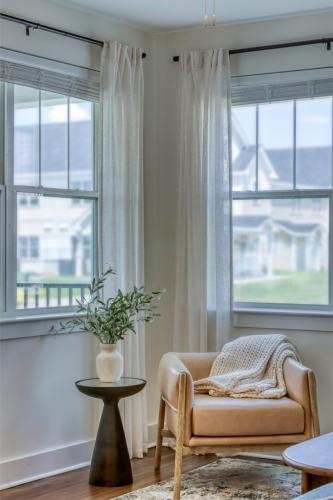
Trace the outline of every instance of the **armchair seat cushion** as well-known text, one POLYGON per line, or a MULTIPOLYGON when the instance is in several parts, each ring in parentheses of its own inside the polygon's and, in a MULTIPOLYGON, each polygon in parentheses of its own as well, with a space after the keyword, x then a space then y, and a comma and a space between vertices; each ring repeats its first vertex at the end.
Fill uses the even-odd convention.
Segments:
POLYGON ((194 397, 192 416, 192 432, 194 436, 264 436, 303 433, 305 424, 304 419, 304 411, 301 405, 295 401, 285 397, 278 399, 254 399, 219 397, 214 397, 204 394, 199 394, 194 397))

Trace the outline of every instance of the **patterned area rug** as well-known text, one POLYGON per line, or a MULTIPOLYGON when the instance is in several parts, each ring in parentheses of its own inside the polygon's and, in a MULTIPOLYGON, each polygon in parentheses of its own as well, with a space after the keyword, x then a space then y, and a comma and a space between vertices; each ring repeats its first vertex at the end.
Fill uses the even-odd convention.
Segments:
MULTIPOLYGON (((182 491, 181 498, 188 500, 201 500, 205 499, 214 500, 232 499, 249 500, 290 500, 300 495, 300 473, 283 465, 260 463, 248 460, 224 458, 213 463, 190 471, 182 475, 182 491)), ((167 480, 151 486, 117 497, 124 500, 172 500, 173 480, 167 480)))

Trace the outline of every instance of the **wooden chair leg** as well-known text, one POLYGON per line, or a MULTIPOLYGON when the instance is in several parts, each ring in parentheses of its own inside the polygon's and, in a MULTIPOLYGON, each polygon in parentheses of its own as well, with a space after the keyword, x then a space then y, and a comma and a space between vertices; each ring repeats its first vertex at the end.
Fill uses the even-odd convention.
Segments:
POLYGON ((180 376, 179 387, 178 410, 177 432, 176 441, 175 470, 174 473, 174 485, 173 500, 180 500, 181 482, 182 469, 183 449, 184 438, 185 416, 185 400, 186 378, 186 374, 182 372, 180 376))
POLYGON ((165 416, 165 402, 161 396, 160 402, 159 413, 158 422, 157 437, 156 441, 155 460, 155 469, 156 471, 160 470, 161 458, 163 439, 163 432, 165 416))
POLYGON ((312 371, 308 375, 308 381, 310 400, 311 411, 312 421, 313 437, 319 436, 320 434, 320 426, 318 412, 317 400, 316 381, 315 377, 312 371))

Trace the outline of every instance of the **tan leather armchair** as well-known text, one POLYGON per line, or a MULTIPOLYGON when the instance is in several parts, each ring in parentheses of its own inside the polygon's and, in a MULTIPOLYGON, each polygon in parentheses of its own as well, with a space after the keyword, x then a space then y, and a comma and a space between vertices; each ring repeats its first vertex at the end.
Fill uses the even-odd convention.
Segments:
POLYGON ((193 381, 209 376, 212 364, 218 353, 167 353, 162 357, 159 368, 159 378, 161 393, 155 460, 155 470, 160 468, 163 437, 176 437, 176 449, 173 500, 179 500, 180 494, 183 455, 189 453, 200 454, 226 452, 282 451, 287 447, 320 434, 317 407, 315 377, 313 371, 288 357, 284 364, 284 375, 287 388, 287 395, 280 399, 238 399, 226 397, 212 397, 207 394, 194 394, 193 381))

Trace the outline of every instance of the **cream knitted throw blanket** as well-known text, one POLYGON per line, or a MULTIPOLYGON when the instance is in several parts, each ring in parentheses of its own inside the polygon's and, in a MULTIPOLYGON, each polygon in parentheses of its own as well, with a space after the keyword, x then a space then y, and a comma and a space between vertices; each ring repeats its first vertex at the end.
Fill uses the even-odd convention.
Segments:
POLYGON ((227 396, 235 398, 268 398, 277 399, 282 397, 287 393, 283 373, 283 364, 286 358, 291 357, 299 361, 299 356, 296 349, 286 336, 278 334, 270 335, 256 335, 241 337, 224 345, 222 350, 213 363, 209 377, 194 382, 195 392, 200 393, 207 393, 212 396, 227 396))

